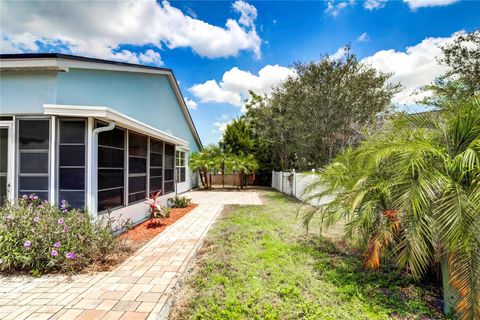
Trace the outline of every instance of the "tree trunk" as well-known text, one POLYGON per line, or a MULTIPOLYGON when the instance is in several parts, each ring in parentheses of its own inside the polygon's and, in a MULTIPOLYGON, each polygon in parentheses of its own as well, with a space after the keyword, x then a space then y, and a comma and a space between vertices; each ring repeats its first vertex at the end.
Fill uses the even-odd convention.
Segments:
POLYGON ((205 170, 203 170, 203 175, 205 183, 205 188, 207 189, 209 188, 208 183, 208 178, 207 171, 205 170))
POLYGON ((209 188, 212 188, 212 174, 210 171, 209 176, 209 188))
POLYGON ((204 189, 205 187, 205 183, 203 177, 202 170, 199 170, 199 174, 202 186, 203 186, 204 189))
POLYGON ((222 166, 222 173, 221 171, 222 177, 222 188, 224 188, 224 178, 225 168, 226 167, 222 166))
POLYGON ((239 175, 240 177, 240 187, 242 190, 244 186, 243 185, 243 180, 244 174, 243 170, 241 170, 239 175))
POLYGON ((443 287, 444 312, 447 314, 451 312, 455 309, 456 303, 457 298, 458 300, 458 292, 452 286, 450 283, 451 278, 450 275, 450 268, 448 258, 443 258, 441 262, 442 281, 443 287))

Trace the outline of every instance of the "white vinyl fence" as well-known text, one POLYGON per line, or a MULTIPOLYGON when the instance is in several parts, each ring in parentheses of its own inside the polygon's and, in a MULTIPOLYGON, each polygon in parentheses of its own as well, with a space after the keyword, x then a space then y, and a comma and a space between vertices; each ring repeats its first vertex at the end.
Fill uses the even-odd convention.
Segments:
MULTIPOLYGON (((283 193, 294 197, 301 200, 305 200, 310 194, 305 193, 305 189, 312 183, 314 182, 317 177, 316 175, 309 173, 298 173, 293 170, 291 171, 272 171, 272 188, 273 188, 283 193)), ((317 205, 324 202, 329 200, 327 199, 323 199, 319 203, 319 199, 315 199, 309 202, 313 205, 317 205)))

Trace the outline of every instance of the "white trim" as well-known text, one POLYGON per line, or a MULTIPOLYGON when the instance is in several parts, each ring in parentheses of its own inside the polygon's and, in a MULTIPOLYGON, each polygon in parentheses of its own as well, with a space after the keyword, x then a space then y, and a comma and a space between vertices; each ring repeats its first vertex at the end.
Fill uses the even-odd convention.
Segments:
POLYGON ((57 120, 55 116, 52 116, 50 123, 50 154, 49 159, 50 169, 49 192, 49 202, 53 204, 57 204, 57 190, 56 186, 57 172, 57 143, 56 120, 57 120))
POLYGON ((162 69, 146 68, 141 66, 113 64, 103 62, 75 60, 60 58, 18 58, 14 59, 0 59, 0 71, 6 71, 37 70, 68 72, 70 68, 98 70, 116 71, 129 72, 154 74, 168 75, 172 72, 166 69, 162 69))
POLYGON ((108 121, 113 121, 120 126, 133 131, 147 135, 177 145, 188 147, 188 142, 184 140, 159 130, 123 114, 115 110, 105 106, 90 106, 68 105, 48 104, 44 104, 44 114, 62 116, 85 117, 93 117, 108 121))
POLYGON ((177 145, 176 147, 176 151, 177 150, 185 152, 191 152, 191 149, 189 147, 177 145))
POLYGON ((0 71, 14 71, 23 70, 27 71, 30 70, 34 70, 43 71, 41 70, 50 71, 68 71, 68 67, 64 65, 60 66, 58 59, 54 58, 28 59, 17 58, 19 59, 0 59, 0 71))
POLYGON ((15 137, 15 119, 9 121, 0 121, 0 127, 8 129, 7 144, 8 151, 7 164, 7 199, 14 200, 16 191, 15 184, 15 152, 16 148, 15 137))
POLYGON ((171 73, 168 70, 148 68, 145 68, 141 66, 129 65, 112 64, 103 62, 72 60, 67 59, 59 58, 57 62, 60 67, 68 69, 69 68, 101 70, 129 72, 142 73, 167 75, 171 73))
POLYGON ((87 124, 87 160, 86 165, 87 169, 86 186, 86 193, 87 197, 86 202, 86 206, 91 213, 92 217, 96 217, 97 213, 96 203, 95 202, 96 198, 93 194, 94 190, 93 186, 95 180, 95 186, 97 179, 97 174, 94 175, 94 169, 98 165, 93 161, 96 161, 96 154, 94 151, 94 136, 93 132, 94 128, 94 120, 92 117, 88 117, 87 124))

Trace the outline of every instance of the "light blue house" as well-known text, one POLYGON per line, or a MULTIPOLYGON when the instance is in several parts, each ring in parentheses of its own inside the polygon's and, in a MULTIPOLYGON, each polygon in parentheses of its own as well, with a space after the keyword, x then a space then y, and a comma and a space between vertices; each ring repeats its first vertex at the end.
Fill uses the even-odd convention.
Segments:
POLYGON ((161 191, 163 200, 188 190, 197 185, 197 177, 189 169, 188 161, 190 153, 202 148, 201 142, 172 71, 168 69, 59 54, 16 54, 0 56, 0 197, 12 199, 32 192, 56 205, 65 199, 74 207, 86 207, 95 217, 111 210, 113 216, 120 216, 137 221, 143 219, 148 210, 144 200, 150 193, 161 191))

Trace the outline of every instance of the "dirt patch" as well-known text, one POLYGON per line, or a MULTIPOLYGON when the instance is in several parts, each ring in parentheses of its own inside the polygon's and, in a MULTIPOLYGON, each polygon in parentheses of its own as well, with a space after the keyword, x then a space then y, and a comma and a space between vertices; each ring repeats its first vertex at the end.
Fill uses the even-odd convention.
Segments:
POLYGON ((196 207, 197 207, 197 204, 191 204, 185 208, 172 208, 172 209, 168 218, 156 219, 150 219, 138 225, 119 236, 119 240, 124 240, 138 244, 138 243, 142 245, 152 239, 157 235, 163 231, 167 226, 171 225, 184 216, 196 207))

